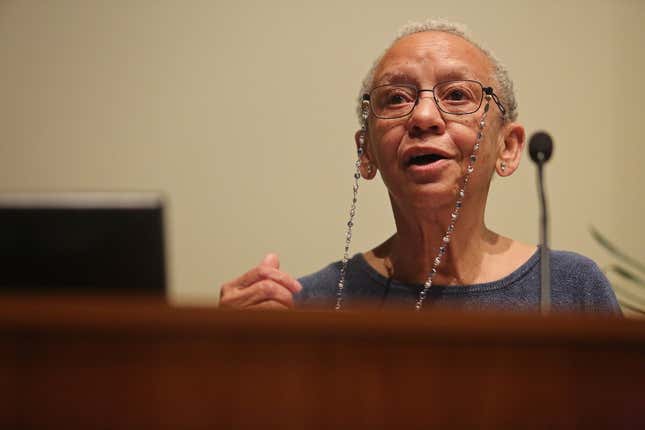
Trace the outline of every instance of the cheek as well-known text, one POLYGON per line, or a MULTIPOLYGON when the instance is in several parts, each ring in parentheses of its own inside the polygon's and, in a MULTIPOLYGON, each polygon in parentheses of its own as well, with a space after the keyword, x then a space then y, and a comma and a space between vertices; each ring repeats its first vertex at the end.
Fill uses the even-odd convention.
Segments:
POLYGON ((489 183, 491 178, 495 171, 498 154, 499 136, 497 132, 499 130, 489 129, 487 130, 485 126, 484 132, 484 136, 481 143, 478 158, 475 167, 476 176, 485 184, 489 183))
POLYGON ((482 155, 486 160, 492 160, 493 164, 494 164, 497 158, 500 147, 504 143, 500 140, 501 136, 500 124, 493 122, 492 124, 488 124, 484 127, 482 143, 481 147, 482 155))
POLYGON ((381 169, 391 163, 391 160, 395 159, 397 155, 397 151, 401 141, 402 135, 405 131, 404 126, 390 125, 386 127, 376 124, 368 129, 369 143, 369 151, 372 161, 381 169))
POLYGON ((453 121, 449 123, 448 122, 446 131, 452 141, 459 151, 462 159, 467 159, 473 151, 478 132, 477 121, 469 120, 459 121, 461 122, 453 121))
MULTIPOLYGON (((458 130, 460 146, 467 152, 464 156, 469 156, 473 149, 477 139, 477 136, 480 130, 480 122, 481 118, 479 116, 470 118, 460 123, 461 128, 458 130)), ((490 158, 490 154, 496 154, 498 145, 499 125, 489 118, 486 123, 482 131, 484 136, 480 142, 479 158, 490 158)))

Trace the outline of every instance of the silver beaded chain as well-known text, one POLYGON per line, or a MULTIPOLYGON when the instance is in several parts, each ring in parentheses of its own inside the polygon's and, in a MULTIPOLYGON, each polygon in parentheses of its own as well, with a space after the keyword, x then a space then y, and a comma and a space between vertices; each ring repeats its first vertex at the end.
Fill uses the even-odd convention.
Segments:
MULTIPOLYGON (((476 161, 482 139, 486 119, 490 106, 491 94, 485 94, 486 103, 479 124, 479 128, 475 142, 458 195, 448 228, 443 236, 437 255, 433 261, 433 266, 415 303, 415 311, 421 310, 439 266, 448 249, 448 245, 455 230, 455 224, 461 212, 466 187, 474 170, 474 165, 476 161)), ((341 310, 347 265, 349 258, 349 252, 352 234, 353 221, 356 211, 357 195, 359 187, 360 169, 360 159, 364 150, 364 137, 366 130, 369 102, 363 100, 362 109, 362 129, 359 138, 358 158, 355 164, 356 168, 354 175, 353 196, 347 228, 344 252, 336 292, 336 300, 335 311, 341 310)))
POLYGON ((344 254, 342 259, 339 279, 336 291, 336 299, 335 310, 341 310, 342 306, 343 292, 345 283, 345 279, 347 264, 349 260, 349 255, 352 233, 353 222, 356 212, 356 208, 359 186, 361 158, 364 152, 364 145, 366 129, 367 119, 369 112, 369 101, 363 100, 361 108, 361 112, 362 120, 361 131, 359 135, 359 146, 357 150, 357 158, 355 166, 352 202, 350 206, 349 219, 347 223, 347 228, 345 238, 344 254))
POLYGON ((463 180, 462 185, 459 190, 458 195, 453 212, 451 214, 451 220, 447 230, 443 236, 442 240, 438 253, 433 262, 433 266, 415 304, 415 311, 421 310, 427 294, 433 283, 434 276, 436 275, 438 266, 441 264, 442 257, 446 254, 451 237, 455 230, 455 224, 461 212, 466 187, 474 170, 474 165, 477 159, 477 155, 479 151, 485 125, 485 121, 489 110, 491 95, 485 95, 486 102, 482 116, 479 123, 479 130, 477 136, 468 164, 463 180))

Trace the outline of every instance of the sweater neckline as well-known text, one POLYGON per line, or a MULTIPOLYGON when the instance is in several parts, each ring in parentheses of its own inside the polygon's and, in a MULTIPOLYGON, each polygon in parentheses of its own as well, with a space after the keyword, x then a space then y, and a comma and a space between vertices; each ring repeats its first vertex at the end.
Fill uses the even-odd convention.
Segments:
MULTIPOLYGON (((538 246, 536 250, 529 259, 515 270, 504 277, 494 281, 483 283, 468 285, 452 285, 448 286, 438 284, 431 286, 434 291, 440 290, 445 294, 466 294, 496 290, 509 287, 528 274, 537 264, 540 258, 540 247, 538 246)), ((358 268, 375 281, 382 285, 390 284, 390 288, 409 289, 419 290, 424 286, 421 284, 406 284, 393 279, 388 278, 379 273, 369 264, 362 253, 357 253, 352 258, 357 264, 358 268)))

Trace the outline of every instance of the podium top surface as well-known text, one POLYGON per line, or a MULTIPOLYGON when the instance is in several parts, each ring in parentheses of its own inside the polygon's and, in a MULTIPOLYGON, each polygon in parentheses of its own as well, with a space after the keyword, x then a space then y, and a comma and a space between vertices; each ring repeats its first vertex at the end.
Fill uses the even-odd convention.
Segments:
POLYGON ((408 342, 419 338, 456 341, 461 340, 501 341, 526 343, 543 342, 621 343, 626 344, 645 345, 645 321, 590 314, 555 314, 545 317, 535 314, 504 313, 406 312, 391 312, 231 311, 220 310, 213 306, 172 306, 159 299, 147 297, 0 296, 0 332, 45 333, 128 333, 135 336, 150 336, 160 332, 167 336, 227 336, 244 335, 247 339, 250 335, 281 337, 308 336, 323 337, 332 336, 336 338, 387 339, 391 342, 408 342))

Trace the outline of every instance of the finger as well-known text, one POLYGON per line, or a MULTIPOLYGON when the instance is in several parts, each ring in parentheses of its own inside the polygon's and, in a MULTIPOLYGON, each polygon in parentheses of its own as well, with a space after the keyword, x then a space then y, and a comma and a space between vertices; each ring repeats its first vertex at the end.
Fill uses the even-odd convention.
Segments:
POLYGON ((267 300, 277 301, 288 307, 294 307, 292 292, 282 285, 270 280, 263 280, 245 288, 232 288, 224 291, 220 300, 220 305, 226 307, 241 308, 245 308, 267 300))
POLYGON ((228 283, 238 287, 247 287, 255 283, 265 279, 268 279, 283 285, 292 292, 295 293, 299 292, 302 288, 301 284, 290 275, 275 268, 263 265, 261 265, 252 269, 236 279, 228 283))
POLYGON ((246 289, 238 290, 245 301, 245 306, 251 306, 263 301, 276 301, 290 308, 294 307, 293 296, 290 290, 289 290, 282 285, 269 280, 264 280, 254 284, 246 289))
POLYGON ((278 269, 280 268, 280 264, 278 255, 274 253, 268 253, 263 259, 261 263, 259 264, 262 266, 266 266, 278 269))
POLYGON ((265 301, 251 306, 246 309, 253 310, 279 310, 283 311, 285 310, 289 310, 289 308, 278 302, 272 301, 265 301))
POLYGON ((279 269, 279 258, 277 254, 273 253, 268 253, 262 260, 259 265, 253 268, 231 282, 232 283, 238 285, 248 286, 260 280, 262 276, 262 271, 258 269, 261 267, 267 268, 262 270, 264 270, 272 268, 279 269))

